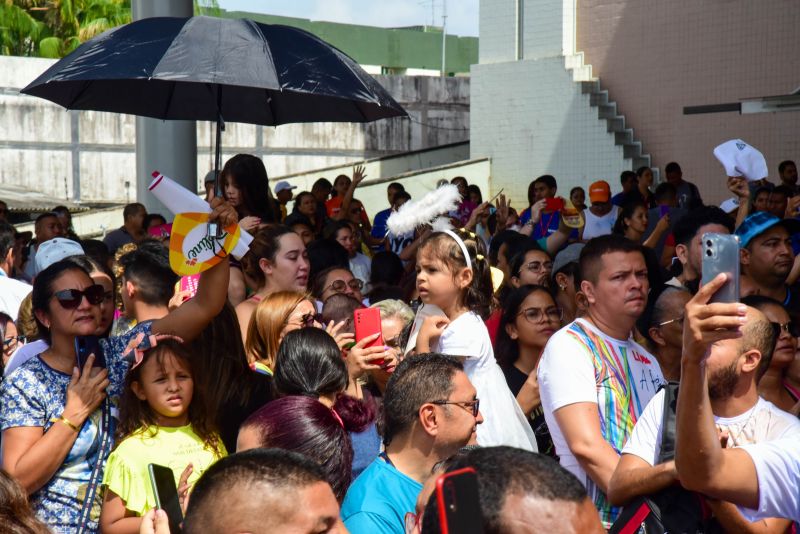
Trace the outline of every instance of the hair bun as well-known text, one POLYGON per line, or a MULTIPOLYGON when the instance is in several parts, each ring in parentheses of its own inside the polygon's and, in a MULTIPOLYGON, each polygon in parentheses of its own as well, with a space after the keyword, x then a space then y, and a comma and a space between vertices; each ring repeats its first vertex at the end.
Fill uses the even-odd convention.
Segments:
POLYGON ((366 396, 363 401, 345 394, 338 394, 333 408, 340 418, 345 431, 358 433, 364 431, 375 419, 376 412, 374 400, 370 397, 366 396))

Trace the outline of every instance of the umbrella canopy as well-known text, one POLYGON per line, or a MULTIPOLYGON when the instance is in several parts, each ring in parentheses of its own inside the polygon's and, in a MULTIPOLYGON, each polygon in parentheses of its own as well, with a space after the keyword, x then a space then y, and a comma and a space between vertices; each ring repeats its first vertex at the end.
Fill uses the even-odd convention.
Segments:
POLYGON ((262 24, 246 19, 225 19, 199 16, 187 18, 155 18, 143 19, 108 31, 85 43, 46 71, 20 92, 50 100, 67 108, 125 113, 169 120, 219 120, 266 125, 276 125, 300 122, 363 122, 407 114, 402 107, 378 83, 347 55, 307 31, 287 26, 262 24))

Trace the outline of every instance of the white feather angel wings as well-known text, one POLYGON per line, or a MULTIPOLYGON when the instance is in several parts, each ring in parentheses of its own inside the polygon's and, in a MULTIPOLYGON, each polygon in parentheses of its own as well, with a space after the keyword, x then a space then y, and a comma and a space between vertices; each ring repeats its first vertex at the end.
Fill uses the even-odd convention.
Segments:
POLYGON ((392 213, 387 221, 388 231, 397 236, 412 232, 418 227, 424 225, 432 225, 435 230, 450 229, 451 225, 446 215, 457 208, 461 200, 457 185, 446 184, 428 193, 417 201, 409 200, 396 212, 392 213))

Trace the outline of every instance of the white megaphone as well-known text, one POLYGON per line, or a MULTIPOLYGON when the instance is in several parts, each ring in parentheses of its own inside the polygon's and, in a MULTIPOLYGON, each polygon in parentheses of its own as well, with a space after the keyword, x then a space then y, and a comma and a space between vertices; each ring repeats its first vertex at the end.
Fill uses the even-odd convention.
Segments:
MULTIPOLYGON (((199 213, 211 213, 212 209, 208 203, 192 192, 158 171, 152 172, 153 180, 148 188, 151 193, 174 214, 194 212, 199 213)), ((238 260, 248 252, 253 236, 244 230, 240 228, 240 238, 231 253, 238 260)))

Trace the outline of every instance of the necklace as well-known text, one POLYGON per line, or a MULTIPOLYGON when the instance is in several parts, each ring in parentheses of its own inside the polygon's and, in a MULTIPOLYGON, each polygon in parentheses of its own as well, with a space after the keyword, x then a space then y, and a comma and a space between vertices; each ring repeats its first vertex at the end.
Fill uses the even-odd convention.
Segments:
MULTIPOLYGON (((751 408, 751 412, 743 424, 739 425, 734 424, 722 426, 723 425, 717 425, 718 430, 728 430, 729 436, 727 441, 726 448, 730 448, 748 443, 753 443, 757 441, 755 435, 751 436, 750 440, 745 442, 741 441, 743 435, 756 414, 758 405, 758 403, 751 408), (732 429, 738 427, 738 430, 735 435, 731 431, 732 429)), ((770 419, 771 417, 771 413, 767 412, 770 419)), ((770 426, 768 420, 766 427, 770 426)))

